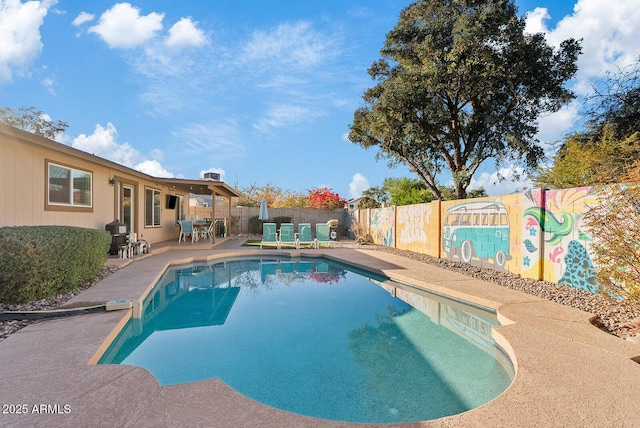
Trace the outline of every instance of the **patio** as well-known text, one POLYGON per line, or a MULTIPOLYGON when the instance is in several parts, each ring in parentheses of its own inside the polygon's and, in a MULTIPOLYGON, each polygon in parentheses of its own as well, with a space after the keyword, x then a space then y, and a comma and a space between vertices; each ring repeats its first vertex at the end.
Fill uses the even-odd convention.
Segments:
MULTIPOLYGON (((320 255, 379 272, 396 279, 496 309, 504 325, 494 329, 495 340, 513 357, 517 375, 508 390, 490 403, 459 415, 402 426, 421 427, 497 427, 580 426, 615 427, 636 426, 640 408, 640 365, 632 359, 640 357, 640 346, 602 332, 589 323, 589 314, 584 312, 398 256, 359 249, 332 248, 276 251, 280 254, 320 255)), ((126 312, 116 311, 48 321, 30 325, 0 342, 0 364, 3 368, 0 390, 3 412, 0 416, 1 426, 192 426, 225 427, 233 426, 314 427, 351 426, 344 423, 314 419, 284 412, 260 404, 237 393, 217 379, 162 388, 147 371, 136 367, 96 365, 89 364, 95 353, 122 324, 126 312), (25 413, 17 414, 12 406, 24 405, 25 413)), ((109 259, 108 263, 119 264, 122 268, 72 300, 68 304, 139 298, 156 280, 167 264, 231 256, 273 254, 275 250, 257 250, 241 246, 244 240, 228 239, 215 245, 168 242, 153 246, 151 254, 129 259, 109 259)))

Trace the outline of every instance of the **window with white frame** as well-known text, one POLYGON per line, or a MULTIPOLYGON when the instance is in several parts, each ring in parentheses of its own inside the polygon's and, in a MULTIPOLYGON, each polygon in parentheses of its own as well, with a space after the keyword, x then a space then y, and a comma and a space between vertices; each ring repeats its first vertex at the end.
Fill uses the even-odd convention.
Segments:
POLYGON ((47 167, 48 180, 47 181, 47 206, 88 208, 92 208, 92 173, 87 171, 72 168, 54 163, 48 162, 47 167))
POLYGON ((145 188, 145 227, 156 227, 161 225, 160 219, 161 215, 161 192, 157 189, 145 188))

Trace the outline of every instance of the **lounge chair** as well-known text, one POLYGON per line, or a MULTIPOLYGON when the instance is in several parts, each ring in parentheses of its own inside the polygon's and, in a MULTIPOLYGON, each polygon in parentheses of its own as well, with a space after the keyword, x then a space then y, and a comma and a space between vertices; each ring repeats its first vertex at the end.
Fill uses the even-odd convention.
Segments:
POLYGON ((329 224, 325 223, 317 223, 316 226, 316 237, 314 241, 314 246, 317 250, 321 244, 326 244, 333 247, 333 242, 330 238, 330 229, 329 224))
POLYGON ((277 268, 279 264, 278 262, 266 261, 261 261, 260 263, 261 279, 262 283, 266 282, 269 276, 276 276, 277 272, 277 268))
POLYGON ((314 247, 314 242, 312 238, 311 227, 311 223, 299 223, 298 226, 298 232, 296 242, 296 248, 299 249, 301 245, 310 245, 310 247, 314 247))
POLYGON ((263 245, 274 245, 279 248, 277 233, 276 224, 274 223, 263 223, 263 236, 262 240, 260 244, 260 249, 262 249, 263 245))
POLYGON ((198 240, 197 231, 194 227, 192 221, 179 221, 180 229, 179 242, 184 241, 186 242, 186 236, 189 235, 191 236, 192 243, 198 240))
POLYGON ((278 248, 280 248, 284 245, 292 245, 297 248, 296 238, 295 236, 293 223, 282 223, 280 226, 280 234, 278 244, 278 248))

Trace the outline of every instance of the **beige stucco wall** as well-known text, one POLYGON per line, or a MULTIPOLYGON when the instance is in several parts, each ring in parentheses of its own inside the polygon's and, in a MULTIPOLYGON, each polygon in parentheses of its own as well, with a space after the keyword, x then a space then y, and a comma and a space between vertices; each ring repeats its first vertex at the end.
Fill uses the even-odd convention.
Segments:
POLYGON ((136 189, 134 210, 135 216, 134 227, 139 236, 151 243, 177 238, 180 229, 176 227, 176 210, 166 209, 166 198, 168 194, 185 196, 186 201, 189 196, 130 173, 125 169, 119 169, 107 161, 86 159, 91 157, 83 154, 77 155, 65 146, 57 150, 56 144, 37 136, 19 131, 7 133, 0 131, 0 227, 30 225, 70 225, 91 228, 102 229, 118 216, 116 206, 118 186, 109 184, 109 179, 115 176, 120 180, 134 185, 136 189), (93 176, 93 193, 92 210, 88 212, 79 212, 71 210, 58 211, 46 210, 47 160, 58 164, 91 172, 93 176), (161 202, 162 206, 160 227, 144 227, 144 191, 145 187, 161 190, 161 202))

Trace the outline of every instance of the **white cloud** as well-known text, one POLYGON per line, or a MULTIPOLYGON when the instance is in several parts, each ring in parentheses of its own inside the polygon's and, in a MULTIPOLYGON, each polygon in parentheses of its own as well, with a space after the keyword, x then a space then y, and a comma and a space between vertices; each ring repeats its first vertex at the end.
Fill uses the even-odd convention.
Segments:
POLYGON ((543 8, 537 7, 532 11, 527 13, 526 17, 526 21, 525 32, 532 34, 543 32, 544 33, 548 31, 548 29, 545 21, 549 20, 551 18, 548 12, 548 8, 543 8))
POLYGON ((569 133, 576 123, 580 111, 581 105, 578 101, 574 101, 559 110, 558 112, 545 116, 539 117, 539 130, 537 137, 542 143, 554 143, 563 139, 566 134, 569 133))
POLYGON ((128 167, 132 167, 143 160, 141 153, 127 143, 121 144, 117 142, 117 131, 115 127, 112 123, 108 123, 105 128, 98 123, 93 134, 89 135, 81 134, 73 140, 72 146, 83 151, 102 157, 121 164, 128 167))
POLYGON ((140 9, 134 7, 128 3, 118 3, 101 15, 98 25, 90 27, 88 31, 97 34, 108 44, 110 48, 121 48, 125 49, 132 48, 142 45, 156 36, 156 33, 162 29, 162 22, 165 14, 153 12, 143 16, 140 15, 140 9))
POLYGON ((261 132, 267 132, 271 129, 294 125, 315 119, 324 115, 322 111, 318 109, 315 110, 307 107, 287 104, 280 104, 271 106, 264 116, 256 123, 254 124, 254 128, 261 132))
POLYGON ((189 157, 196 153, 199 157, 210 153, 215 154, 217 158, 231 157, 235 157, 240 155, 244 152, 243 137, 240 131, 240 125, 229 120, 225 123, 197 124, 189 124, 173 132, 174 139, 179 142, 189 153, 189 157))
POLYGON ((203 30, 197 28, 196 24, 189 18, 181 18, 178 22, 171 27, 168 32, 169 33, 165 43, 168 47, 174 48, 191 47, 198 47, 206 44, 207 40, 203 30))
POLYGON ((369 189, 370 187, 368 179, 359 173, 355 173, 349 185, 349 192, 351 198, 357 198, 361 196, 363 191, 369 189))
POLYGON ((49 9, 56 2, 45 1, 41 2, 31 1, 23 4, 18 0, 5 0, 0 3, 0 42, 0 83, 11 83, 14 73, 24 73, 28 67, 40 54, 43 47, 39 30, 49 9))
POLYGON ((313 29, 311 23, 307 22, 281 24, 271 31, 255 31, 251 40, 244 46, 241 61, 245 63, 253 63, 258 62, 263 65, 266 61, 270 64, 268 68, 273 69, 279 68, 278 64, 285 64, 299 68, 310 68, 322 63, 328 58, 336 55, 336 43, 313 29))
POLYGON ((92 21, 95 17, 95 15, 88 13, 83 11, 79 13, 77 17, 72 21, 72 25, 75 26, 79 26, 87 22, 88 22, 92 21))
POLYGON ((164 156, 163 152, 158 149, 151 150, 152 159, 145 159, 142 154, 128 143, 118 143, 117 138, 118 134, 115 126, 111 123, 107 123, 105 128, 98 123, 92 135, 81 134, 72 140, 71 146, 75 148, 112 161, 155 177, 160 177, 171 178, 176 176, 174 174, 163 167, 160 162, 164 156))
POLYGON ((549 18, 548 11, 542 8, 537 8, 528 14, 527 21, 527 30, 545 32, 547 41, 554 46, 559 46, 562 41, 569 38, 582 39, 583 53, 579 58, 578 80, 595 77, 605 76, 607 71, 616 71, 636 62, 640 54, 640 34, 637 30, 635 23, 640 22, 640 10, 636 1, 620 0, 609 0, 606 4, 606 12, 604 12, 602 0, 578 0, 574 7, 573 13, 561 19, 553 29, 548 28, 545 21, 549 18))
POLYGON ((156 177, 173 178, 174 174, 167 170, 156 160, 145 160, 135 165, 133 168, 134 169, 149 175, 156 177))
POLYGON ((578 59, 578 70, 574 79, 569 83, 569 87, 576 93, 578 99, 555 114, 540 118, 540 130, 538 137, 541 141, 549 143, 561 140, 574 126, 579 124, 581 103, 584 96, 590 94, 593 90, 592 83, 607 76, 607 72, 614 73, 637 61, 640 56, 640 33, 636 28, 635 23, 640 21, 640 11, 637 2, 625 0, 609 0, 606 5, 606 14, 603 10, 602 0, 577 0, 572 13, 560 19, 554 28, 548 28, 549 13, 546 8, 537 8, 527 13, 526 30, 530 32, 543 32, 551 45, 558 47, 562 41, 569 38, 582 39, 582 54, 578 59))
POLYGON ((55 81, 53 77, 46 77, 41 80, 41 83, 47 90, 51 95, 56 95, 55 90, 55 81))
POLYGON ((510 194, 517 191, 521 191, 526 188, 532 188, 532 183, 526 177, 521 167, 517 166, 509 166, 492 173, 484 172, 472 179, 468 189, 470 190, 483 187, 489 196, 496 196, 510 194), (505 180, 500 181, 499 176, 505 180))

